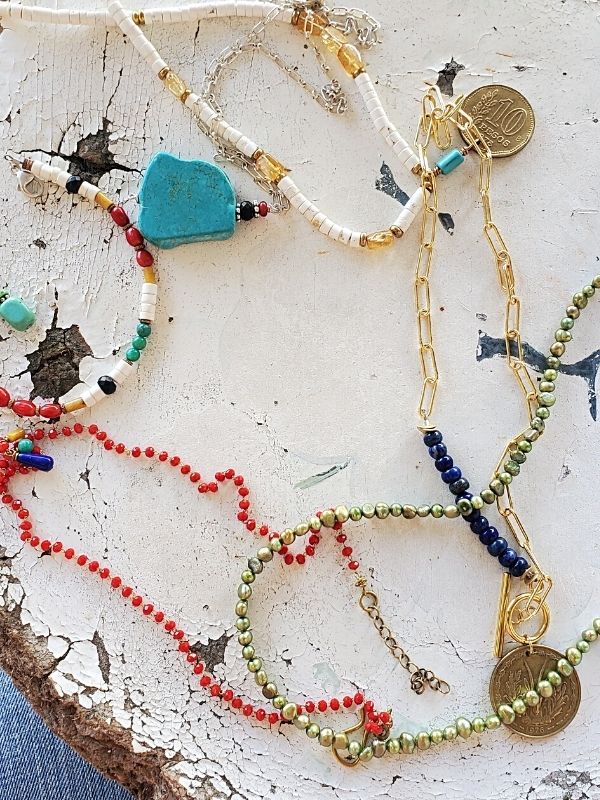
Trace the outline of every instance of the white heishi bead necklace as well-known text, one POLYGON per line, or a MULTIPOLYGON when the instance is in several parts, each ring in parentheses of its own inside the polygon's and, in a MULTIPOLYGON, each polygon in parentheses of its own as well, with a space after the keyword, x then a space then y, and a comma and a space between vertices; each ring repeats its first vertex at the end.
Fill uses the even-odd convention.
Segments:
POLYGON ((418 186, 393 222, 385 229, 369 233, 357 231, 333 221, 304 194, 288 174, 289 170, 251 139, 225 121, 220 113, 205 99, 188 88, 185 83, 167 64, 142 30, 144 24, 170 24, 231 17, 248 18, 263 22, 278 21, 298 27, 305 36, 317 36, 328 50, 334 53, 347 74, 353 78, 374 127, 407 171, 418 178, 423 167, 418 156, 388 117, 359 52, 337 28, 331 25, 324 7, 314 11, 257 0, 217 0, 178 7, 151 8, 143 11, 129 11, 117 0, 110 0, 107 10, 56 9, 9 2, 0 4, 0 20, 16 20, 25 23, 119 27, 147 63, 150 69, 191 112, 211 139, 236 152, 243 163, 252 165, 259 186, 267 185, 282 196, 322 234, 335 241, 354 247, 377 249, 388 246, 405 233, 423 207, 423 187, 418 186))

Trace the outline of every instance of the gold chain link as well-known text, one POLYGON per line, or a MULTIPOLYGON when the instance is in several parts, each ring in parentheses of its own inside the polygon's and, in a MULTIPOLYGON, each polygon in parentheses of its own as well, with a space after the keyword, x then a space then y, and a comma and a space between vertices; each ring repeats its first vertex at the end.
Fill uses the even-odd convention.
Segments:
POLYGON ((367 613, 384 643, 394 657, 398 660, 402 667, 411 674, 411 689, 421 695, 428 684, 433 690, 446 694, 450 692, 450 686, 446 681, 437 677, 432 671, 417 666, 398 642, 390 629, 381 616, 378 597, 374 591, 368 587, 366 578, 360 575, 355 584, 362 590, 359 600, 360 608, 367 613))

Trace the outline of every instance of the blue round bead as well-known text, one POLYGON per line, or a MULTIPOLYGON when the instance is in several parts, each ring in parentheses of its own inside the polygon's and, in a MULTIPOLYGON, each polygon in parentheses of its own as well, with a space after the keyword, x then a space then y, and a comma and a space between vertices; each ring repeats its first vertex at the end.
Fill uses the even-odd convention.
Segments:
POLYGON ((495 527, 491 526, 479 534, 479 538, 482 544, 486 546, 490 545, 494 541, 499 537, 499 532, 495 527))
POLYGON ((489 523, 488 519, 481 515, 480 517, 471 522, 470 526, 473 533, 480 535, 489 527, 489 523))
POLYGON ((437 459, 447 455, 447 448, 445 444, 439 443, 429 448, 429 454, 433 459, 437 459))
POLYGON ((457 467, 453 467, 443 472, 441 476, 443 481, 448 484, 452 483, 462 477, 462 471, 457 467))
POLYGON ((467 522, 471 523, 478 519, 482 516, 480 510, 477 509, 472 511, 469 515, 465 516, 464 518, 467 522))
POLYGON ((498 557, 508 548, 508 544, 506 540, 502 537, 497 537, 488 547, 488 551, 493 557, 498 557))
POLYGON ((470 492, 465 492, 456 497, 457 501, 462 499, 471 500, 473 496, 470 492))
POLYGON ((425 433, 423 438, 424 442, 427 447, 431 447, 442 442, 443 438, 442 434, 439 430, 430 431, 425 433))
POLYGON ((499 557, 499 561, 502 566, 508 568, 512 567, 517 560, 518 556, 514 549, 508 547, 499 557))
POLYGON ((450 484, 449 487, 451 493, 458 496, 465 492, 469 487, 470 485, 468 480, 462 477, 456 481, 450 484))
POLYGON ((435 466, 438 471, 443 472, 453 467, 453 460, 450 456, 446 455, 441 457, 435 461, 435 466))
POLYGON ((527 560, 521 556, 519 556, 514 563, 510 568, 510 572, 513 577, 522 577, 529 567, 529 564, 527 560))

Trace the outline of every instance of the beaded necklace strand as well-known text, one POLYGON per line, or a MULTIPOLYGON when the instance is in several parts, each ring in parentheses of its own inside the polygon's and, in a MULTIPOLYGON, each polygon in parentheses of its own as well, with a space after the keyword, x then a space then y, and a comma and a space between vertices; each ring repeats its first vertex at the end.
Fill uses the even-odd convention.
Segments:
POLYGON ((113 394, 136 372, 136 365, 146 347, 152 331, 157 299, 157 281, 153 265, 154 258, 147 248, 142 234, 130 221, 127 212, 96 186, 66 171, 37 160, 10 155, 8 159, 17 175, 24 192, 31 197, 38 197, 42 191, 42 183, 52 183, 64 189, 70 194, 76 194, 108 212, 115 225, 124 232, 126 242, 134 249, 137 265, 141 268, 142 286, 135 334, 124 355, 107 374, 100 377, 94 386, 87 386, 77 398, 62 402, 47 401, 37 404, 28 399, 20 398, 13 399, 7 389, 0 387, 0 409, 10 409, 16 416, 55 422, 66 414, 92 407, 105 397, 113 394))

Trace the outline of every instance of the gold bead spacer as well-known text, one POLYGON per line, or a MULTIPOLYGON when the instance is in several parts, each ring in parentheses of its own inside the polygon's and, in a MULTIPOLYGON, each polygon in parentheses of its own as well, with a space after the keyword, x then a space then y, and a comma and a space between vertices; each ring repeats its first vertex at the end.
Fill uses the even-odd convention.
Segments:
POLYGON ((158 78, 161 80, 165 80, 166 77, 170 71, 169 67, 165 66, 160 70, 158 74, 158 78))
POLYGON ((395 238, 401 238, 404 234, 404 232, 399 226, 394 225, 390 226, 390 231, 391 231, 395 238))
POLYGON ((361 247, 366 247, 367 245, 367 236, 365 233, 361 233, 360 236, 359 243, 361 247))
POLYGON ((141 26, 145 25, 145 16, 144 12, 140 10, 141 11, 134 11, 131 16, 132 20, 136 25, 141 26))

